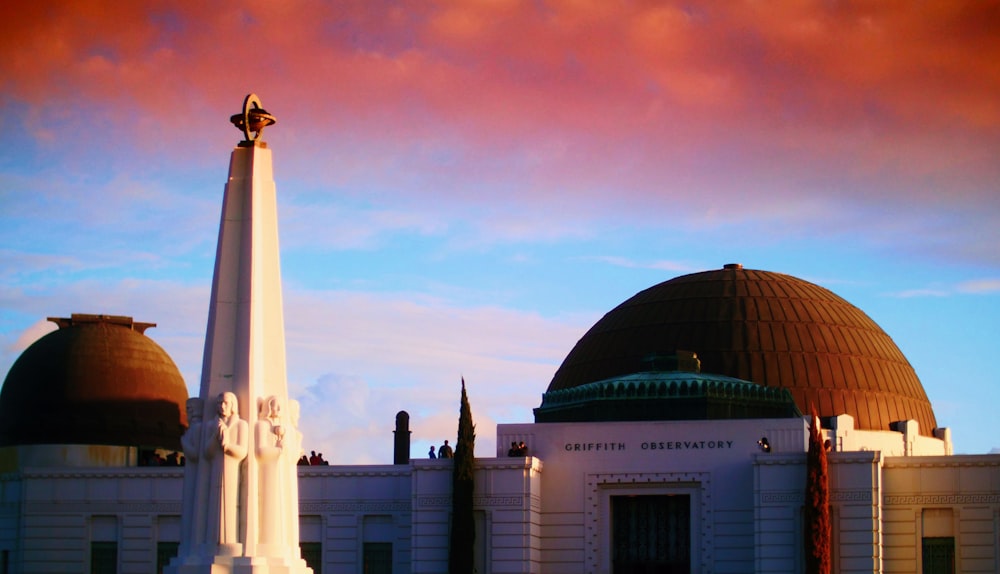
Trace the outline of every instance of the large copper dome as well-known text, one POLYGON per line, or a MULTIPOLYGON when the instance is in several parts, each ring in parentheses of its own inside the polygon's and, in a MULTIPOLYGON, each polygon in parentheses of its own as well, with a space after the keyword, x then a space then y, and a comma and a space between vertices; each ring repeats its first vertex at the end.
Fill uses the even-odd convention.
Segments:
POLYGON ((681 276, 641 291, 605 315, 579 340, 555 374, 547 390, 567 389, 645 370, 644 363, 651 355, 669 355, 679 350, 693 351, 701 361, 701 371, 732 377, 766 386, 788 389, 800 410, 806 414, 814 404, 820 416, 852 415, 858 429, 888 430, 892 422, 910 419, 918 421, 921 434, 931 435, 936 423, 931 405, 913 368, 889 336, 862 311, 825 288, 794 277, 771 272, 745 269, 734 263, 722 269, 681 276))
POLYGON ((180 437, 187 424, 184 406, 188 396, 186 386, 177 367, 166 352, 142 332, 153 324, 133 322, 130 317, 74 314, 70 319, 50 319, 61 327, 42 337, 25 350, 11 368, 0 392, 0 446, 39 444, 77 444, 180 448, 180 437))

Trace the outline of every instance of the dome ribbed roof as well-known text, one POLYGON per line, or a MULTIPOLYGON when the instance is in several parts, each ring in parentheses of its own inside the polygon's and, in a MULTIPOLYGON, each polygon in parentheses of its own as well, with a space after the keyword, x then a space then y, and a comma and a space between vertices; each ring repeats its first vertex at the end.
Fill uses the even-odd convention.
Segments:
POLYGON ((83 444, 180 448, 180 437, 187 424, 184 404, 188 397, 186 386, 176 365, 162 348, 142 333, 153 324, 133 322, 130 317, 74 314, 71 319, 49 319, 60 325, 59 329, 44 336, 27 348, 10 369, 0 392, 0 446, 36 444, 83 444))
POLYGON ((668 354, 681 349, 696 352, 702 372, 723 375, 771 387, 788 389, 801 411, 807 413, 814 404, 820 416, 852 415, 858 429, 888 430, 891 422, 910 419, 918 421, 922 435, 930 435, 937 424, 930 403, 913 368, 889 336, 862 311, 823 287, 784 274, 744 269, 739 265, 728 265, 723 269, 681 276, 642 291, 606 314, 579 340, 555 374, 547 391, 573 388, 606 379, 643 371, 643 359, 651 354, 668 354))

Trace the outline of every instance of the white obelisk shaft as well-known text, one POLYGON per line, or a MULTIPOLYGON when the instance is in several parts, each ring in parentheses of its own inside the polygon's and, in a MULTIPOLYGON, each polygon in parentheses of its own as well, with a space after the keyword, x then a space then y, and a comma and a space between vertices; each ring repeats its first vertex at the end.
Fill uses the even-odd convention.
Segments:
POLYGON ((282 433, 298 433, 289 418, 276 197, 271 151, 260 141, 246 141, 232 152, 222 211, 199 394, 204 403, 201 436, 206 455, 199 460, 194 498, 194 516, 185 521, 195 526, 183 534, 189 554, 171 563, 179 574, 210 573, 309 572, 298 550, 297 452, 282 451, 282 433), (238 419, 220 417, 220 397, 233 392, 238 406, 238 419), (227 505, 226 493, 238 492, 236 510, 227 505))

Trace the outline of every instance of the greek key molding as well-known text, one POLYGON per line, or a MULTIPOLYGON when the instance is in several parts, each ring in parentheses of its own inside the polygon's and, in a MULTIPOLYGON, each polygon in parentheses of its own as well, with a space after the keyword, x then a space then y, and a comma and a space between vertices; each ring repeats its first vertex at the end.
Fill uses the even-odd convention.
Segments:
MULTIPOLYGON (((804 491, 800 490, 787 490, 785 491, 772 491, 762 492, 759 497, 761 504, 803 504, 805 499, 804 491)), ((872 491, 861 489, 854 490, 830 490, 830 502, 855 502, 872 503, 874 499, 872 491)))
POLYGON ((872 503, 874 499, 873 493, 871 490, 863 489, 859 489, 855 490, 830 490, 830 500, 838 502, 857 502, 872 503))
POLYGON ((72 513, 93 514, 98 513, 103 514, 128 513, 174 515, 181 515, 181 502, 130 502, 108 501, 69 502, 65 503, 45 501, 41 502, 25 501, 23 504, 24 514, 63 514, 72 513))
POLYGON ((524 502, 523 496, 485 496, 483 497, 474 497, 474 506, 481 507, 522 507, 524 502))
MULTIPOLYGON (((519 495, 513 495, 511 496, 478 496, 473 498, 473 505, 480 508, 491 507, 507 507, 522 508, 524 503, 524 497, 519 495)), ((417 503, 418 507, 427 508, 450 508, 452 505, 452 496, 435 496, 433 497, 418 497, 417 503)), ((540 500, 537 505, 540 506, 540 500)))
POLYGON ((417 507, 450 507, 452 503, 452 498, 449 496, 438 496, 434 497, 418 497, 417 502, 417 507))
POLYGON ((763 504, 800 504, 804 502, 804 491, 768 491, 760 493, 760 502, 763 504))
POLYGON ((300 514, 313 514, 327 512, 347 512, 360 513, 383 512, 407 512, 411 510, 409 501, 390 500, 372 501, 346 500, 331 500, 318 502, 300 502, 300 514))
POLYGON ((980 494, 940 494, 889 496, 883 496, 883 504, 886 506, 910 506, 943 505, 988 504, 993 504, 1000 503, 1000 494, 992 493, 982 493, 980 494))

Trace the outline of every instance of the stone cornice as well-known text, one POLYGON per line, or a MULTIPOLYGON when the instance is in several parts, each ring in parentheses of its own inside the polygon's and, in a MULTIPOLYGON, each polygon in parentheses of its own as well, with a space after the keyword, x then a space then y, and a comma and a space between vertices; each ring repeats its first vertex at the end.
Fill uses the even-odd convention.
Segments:
MULTIPOLYGON (((298 466, 299 477, 377 477, 410 476, 414 471, 427 472, 446 472, 451 473, 453 469, 453 463, 447 459, 419 459, 411 461, 409 465, 389 465, 371 466, 361 465, 339 466, 298 466)), ((499 457, 477 459, 475 465, 476 470, 485 471, 510 470, 530 470, 541 473, 544 464, 540 459, 533 457, 499 457)))
POLYGON ((869 451, 843 451, 829 452, 827 458, 829 464, 875 464, 886 460, 881 451, 873 450, 869 451))
POLYGON ((1000 455, 939 455, 935 456, 885 457, 883 466, 888 469, 903 468, 943 468, 1000 467, 1000 455))
POLYGON ((412 473, 412 468, 407 465, 401 465, 396 469, 389 469, 385 467, 365 467, 361 466, 353 467, 327 466, 307 467, 305 466, 299 467, 299 477, 315 477, 319 478, 334 477, 409 477, 412 473))
POLYGON ((803 465, 806 461, 806 452, 800 453, 780 453, 758 454, 754 455, 755 464, 759 466, 803 465))
POLYGON ((102 479, 115 478, 126 478, 165 479, 178 480, 183 477, 183 467, 115 467, 95 468, 68 468, 64 469, 52 468, 29 468, 22 472, 22 479, 45 479, 69 480, 98 478, 102 479))
MULTIPOLYGON (((883 458, 880 451, 841 451, 828 453, 828 463, 832 465, 851 464, 876 464, 887 459, 883 458)), ((784 453, 758 454, 754 455, 755 463, 760 466, 789 465, 801 465, 806 463, 807 452, 799 453, 784 453)))

